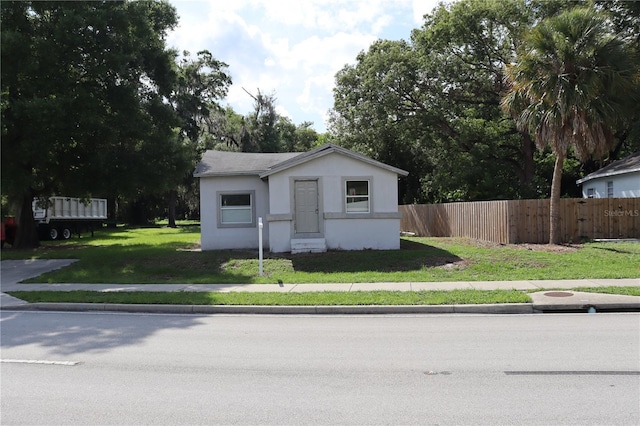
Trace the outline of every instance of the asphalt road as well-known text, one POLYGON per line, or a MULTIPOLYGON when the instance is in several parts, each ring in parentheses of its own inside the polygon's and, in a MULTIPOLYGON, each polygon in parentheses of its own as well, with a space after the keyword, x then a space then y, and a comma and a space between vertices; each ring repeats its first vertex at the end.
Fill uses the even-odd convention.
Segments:
POLYGON ((168 424, 291 424, 300 425, 359 424, 451 424, 628 425, 640 423, 640 318, 638 314, 514 315, 331 316, 217 316, 26 312, 0 312, 1 378, 0 425, 35 424, 168 424))

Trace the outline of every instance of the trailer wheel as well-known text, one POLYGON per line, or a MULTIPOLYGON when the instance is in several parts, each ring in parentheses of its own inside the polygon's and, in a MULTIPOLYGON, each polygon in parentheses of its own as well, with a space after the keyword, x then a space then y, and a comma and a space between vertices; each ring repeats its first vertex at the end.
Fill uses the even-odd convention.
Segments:
POLYGON ((51 240, 57 240, 59 237, 59 232, 57 228, 53 227, 52 226, 49 230, 49 236, 51 240))
POLYGON ((71 237, 72 233, 70 229, 68 227, 64 227, 63 229, 62 227, 62 238, 66 240, 67 240, 71 237))

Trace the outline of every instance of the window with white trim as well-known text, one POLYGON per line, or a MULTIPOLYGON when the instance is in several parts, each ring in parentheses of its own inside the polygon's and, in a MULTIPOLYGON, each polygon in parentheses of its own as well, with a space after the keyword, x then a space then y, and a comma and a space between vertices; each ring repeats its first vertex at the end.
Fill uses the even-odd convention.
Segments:
POLYGON ((254 202, 254 191, 240 192, 218 193, 218 202, 219 208, 218 223, 220 227, 250 227, 255 225, 254 202))
POLYGON ((614 194, 613 181, 608 181, 607 184, 607 197, 609 198, 613 198, 614 194))
POLYGON ((367 180, 346 180, 345 183, 346 187, 345 188, 345 209, 346 213, 370 213, 370 182, 367 180))
POLYGON ((595 189, 593 188, 587 188, 587 198, 594 198, 595 194, 595 189))

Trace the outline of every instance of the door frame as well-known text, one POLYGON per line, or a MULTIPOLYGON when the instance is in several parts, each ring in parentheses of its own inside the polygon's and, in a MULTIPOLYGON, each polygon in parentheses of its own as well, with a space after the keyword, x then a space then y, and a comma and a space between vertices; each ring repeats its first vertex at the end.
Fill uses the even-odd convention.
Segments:
POLYGON ((294 238, 320 238, 324 237, 323 203, 322 179, 319 177, 290 177, 290 199, 292 215, 293 216, 291 233, 294 238), (295 194, 296 190, 296 183, 301 181, 312 181, 316 182, 317 188, 318 225, 318 232, 312 232, 302 233, 296 232, 296 224, 297 218, 295 194))

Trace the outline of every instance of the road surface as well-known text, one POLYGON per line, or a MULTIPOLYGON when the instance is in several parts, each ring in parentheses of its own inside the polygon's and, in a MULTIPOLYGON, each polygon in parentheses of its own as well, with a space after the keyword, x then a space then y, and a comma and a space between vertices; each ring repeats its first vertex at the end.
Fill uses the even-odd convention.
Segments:
POLYGON ((1 425, 37 424, 60 425, 125 424, 173 425, 192 424, 328 425, 333 424, 449 424, 628 425, 640 423, 640 318, 639 314, 502 315, 326 316, 218 316, 86 313, 1 312, 1 425))

